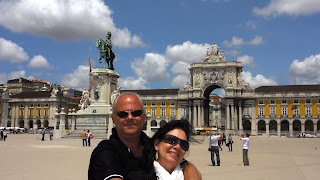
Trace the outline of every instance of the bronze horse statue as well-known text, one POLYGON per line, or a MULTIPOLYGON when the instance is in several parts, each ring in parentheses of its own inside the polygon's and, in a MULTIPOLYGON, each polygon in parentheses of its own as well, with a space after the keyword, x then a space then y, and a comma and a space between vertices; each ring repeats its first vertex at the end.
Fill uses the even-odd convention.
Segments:
MULTIPOLYGON (((98 39, 97 42, 96 47, 100 50, 99 63, 101 63, 101 59, 105 59, 105 63, 104 67, 106 68, 106 64, 108 64, 108 69, 114 70, 113 63, 113 61, 115 57, 114 51, 113 53, 112 49, 112 44, 110 39, 108 43, 108 39, 105 41, 101 39, 98 39)), ((110 35, 111 37, 111 34, 110 35)))

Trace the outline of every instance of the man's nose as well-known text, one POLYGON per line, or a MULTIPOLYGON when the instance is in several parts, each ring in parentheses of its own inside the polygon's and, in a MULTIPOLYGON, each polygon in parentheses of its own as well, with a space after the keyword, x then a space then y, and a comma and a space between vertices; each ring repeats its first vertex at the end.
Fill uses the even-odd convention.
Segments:
POLYGON ((127 118, 129 119, 131 119, 135 116, 132 116, 131 112, 129 112, 127 118))

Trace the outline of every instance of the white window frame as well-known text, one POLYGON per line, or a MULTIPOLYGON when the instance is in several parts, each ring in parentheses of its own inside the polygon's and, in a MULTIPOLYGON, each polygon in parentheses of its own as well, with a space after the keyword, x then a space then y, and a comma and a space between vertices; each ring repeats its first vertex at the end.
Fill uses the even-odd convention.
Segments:
POLYGON ((157 109, 153 108, 151 110, 151 115, 152 117, 156 117, 156 110, 157 109))
POLYGON ((311 117, 312 113, 311 106, 306 106, 306 115, 307 117, 311 117))
POLYGON ((166 117, 166 109, 165 108, 161 108, 161 117, 166 117))
POLYGON ((47 117, 48 117, 48 109, 45 109, 44 112, 44 116, 47 117))
POLYGON ((288 115, 287 107, 282 107, 282 116, 287 117, 285 116, 289 116, 288 115))
POLYGON ((29 110, 30 115, 28 116, 33 116, 33 109, 29 109, 29 110))
POLYGON ((41 109, 37 109, 37 116, 40 117, 41 115, 41 109))
POLYGON ((170 111, 170 115, 171 117, 175 117, 175 108, 171 108, 170 111))
POLYGON ((187 117, 187 114, 188 110, 189 109, 185 108, 183 110, 183 117, 187 117))
POLYGON ((264 115, 264 107, 259 107, 259 117, 263 117, 264 115))
POLYGON ((249 116, 249 109, 250 108, 246 107, 244 109, 244 114, 245 116, 249 116))
POLYGON ((294 113, 293 111, 295 117, 298 117, 299 115, 299 108, 294 109, 294 113))
POLYGON ((276 115, 276 108, 274 107, 270 107, 270 116, 271 116, 275 117, 276 115))

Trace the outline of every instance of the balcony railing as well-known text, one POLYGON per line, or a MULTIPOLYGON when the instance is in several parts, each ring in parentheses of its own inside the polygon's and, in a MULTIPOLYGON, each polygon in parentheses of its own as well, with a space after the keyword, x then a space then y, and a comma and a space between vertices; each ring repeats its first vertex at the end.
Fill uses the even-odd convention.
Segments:
POLYGON ((300 115, 298 114, 294 114, 293 117, 300 117, 300 115))
POLYGON ((288 115, 286 114, 282 115, 280 116, 282 117, 288 117, 288 115))

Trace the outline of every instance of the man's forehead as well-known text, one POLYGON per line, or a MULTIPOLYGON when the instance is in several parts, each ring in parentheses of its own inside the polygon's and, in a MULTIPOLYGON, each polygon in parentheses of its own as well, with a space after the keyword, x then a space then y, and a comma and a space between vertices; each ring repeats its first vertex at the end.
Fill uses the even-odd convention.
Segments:
POLYGON ((128 104, 132 105, 135 105, 142 106, 142 103, 141 103, 139 98, 137 96, 130 94, 126 95, 124 95, 119 97, 117 100, 116 104, 116 108, 121 107, 119 106, 130 105, 128 104))

